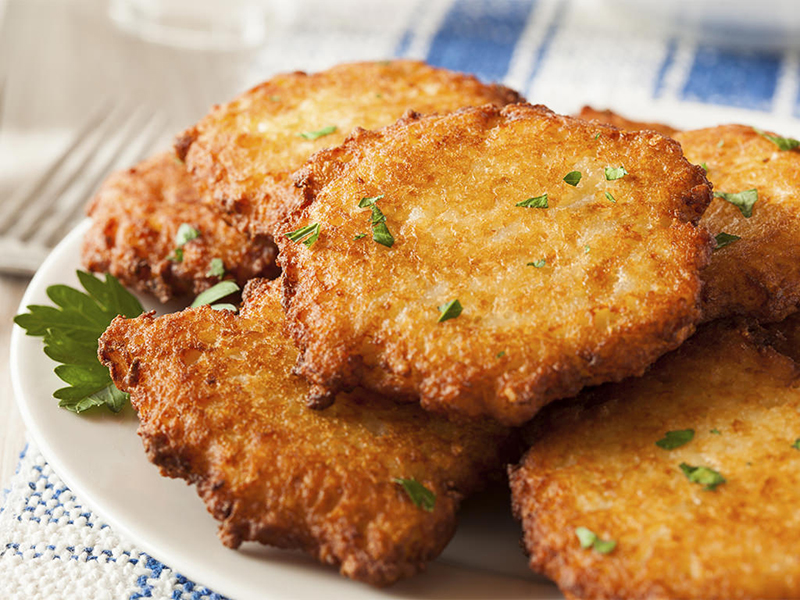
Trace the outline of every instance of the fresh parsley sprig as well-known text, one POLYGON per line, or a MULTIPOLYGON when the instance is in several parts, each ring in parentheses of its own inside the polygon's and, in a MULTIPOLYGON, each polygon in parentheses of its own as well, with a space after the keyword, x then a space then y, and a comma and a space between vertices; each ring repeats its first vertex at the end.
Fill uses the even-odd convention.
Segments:
POLYGON ((31 305, 27 307, 27 312, 14 317, 15 323, 24 329, 27 335, 43 338, 45 354, 53 360, 62 364, 55 368, 56 375, 69 385, 54 392, 53 396, 59 400, 59 406, 76 413, 80 413, 94 407, 105 406, 115 413, 120 411, 129 399, 128 394, 118 390, 111 380, 108 369, 100 363, 97 357, 98 340, 113 319, 119 315, 132 318, 142 313, 143 308, 137 299, 121 285, 117 279, 108 273, 104 281, 82 271, 77 271, 78 278, 86 293, 65 285, 51 285, 45 291, 55 306, 31 305))

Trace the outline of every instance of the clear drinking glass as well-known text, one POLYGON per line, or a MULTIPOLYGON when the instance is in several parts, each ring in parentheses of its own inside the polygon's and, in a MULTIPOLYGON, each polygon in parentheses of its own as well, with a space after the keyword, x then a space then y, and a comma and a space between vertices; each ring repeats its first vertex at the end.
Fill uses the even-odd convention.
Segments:
POLYGON ((269 25, 278 15, 287 3, 279 1, 257 0, 110 0, 110 17, 122 29, 147 41, 187 48, 207 50, 236 50, 258 46, 265 41, 269 25))

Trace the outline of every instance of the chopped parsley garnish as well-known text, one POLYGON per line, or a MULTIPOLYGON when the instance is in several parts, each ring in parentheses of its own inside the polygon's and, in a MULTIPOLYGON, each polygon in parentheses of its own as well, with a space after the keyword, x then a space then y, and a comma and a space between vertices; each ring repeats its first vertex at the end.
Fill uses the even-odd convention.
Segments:
POLYGON ((585 245, 584 248, 584 254, 586 254, 590 252, 590 247, 589 245, 585 245))
POLYGON ((790 151, 800 146, 800 140, 770 134, 758 128, 753 128, 757 133, 766 139, 772 142, 779 147, 780 150, 785 151, 790 151))
POLYGON ((300 228, 292 232, 283 235, 294 242, 300 241, 307 247, 309 247, 318 240, 320 232, 320 223, 315 223, 300 228))
POLYGON ((616 540, 603 540, 597 536, 594 532, 585 527, 578 527, 574 530, 576 535, 582 548, 586 549, 591 547, 597 552, 601 554, 607 554, 614 550, 617 544, 616 540))
POLYGON ((514 205, 518 207, 535 208, 548 208, 548 196, 546 192, 545 194, 536 197, 532 197, 520 202, 519 202, 514 205))
POLYGON ((218 300, 237 292, 240 288, 235 282, 227 280, 219 283, 206 290, 197 296, 190 306, 193 308, 209 304, 215 309, 221 309, 236 310, 234 306, 230 304, 212 304, 218 300))
POLYGON ((53 395, 59 402, 59 406, 76 413, 81 413, 93 407, 105 406, 115 413, 120 411, 128 400, 129 396, 115 387, 108 370, 97 358, 98 340, 110 323, 118 314, 131 319, 142 313, 143 309, 139 301, 110 274, 106 274, 105 282, 85 272, 77 271, 78 278, 86 293, 65 285, 51 285, 45 292, 56 306, 32 305, 27 307, 28 312, 18 315, 14 319, 15 323, 26 330, 27 335, 43 338, 45 355, 62 364, 55 368, 56 375, 70 386, 56 390, 53 395))
POLYGON ((222 278, 225 273, 225 268, 222 259, 218 258, 213 258, 209 264, 209 268, 206 274, 206 277, 213 277, 222 278))
POLYGON ((362 198, 358 203, 359 208, 365 208, 369 207, 371 210, 371 220, 373 236, 374 241, 387 247, 391 248, 395 241, 386 224, 386 218, 378 206, 376 205, 377 201, 383 199, 384 195, 382 194, 378 196, 362 198))
POLYGON ((458 317, 462 312, 463 308, 458 299, 455 299, 437 308, 441 314, 436 322, 441 322, 458 317))
POLYGON ((602 132, 597 132, 594 137, 594 140, 596 140, 600 137, 601 133, 602 132))
POLYGON ((726 483, 726 479, 718 472, 710 468, 702 466, 692 466, 685 463, 681 463, 680 468, 689 481, 693 483, 697 483, 704 486, 704 490, 709 491, 714 491, 720 485, 726 483))
POLYGON ((799 438, 795 440, 795 441, 791 446, 796 449, 799 450, 800 450, 800 438, 799 438))
POLYGON ((655 445, 666 450, 671 450, 682 446, 690 442, 693 438, 695 433, 693 429, 686 429, 684 430, 677 430, 667 431, 662 439, 655 442, 655 445))
POLYGON ((176 234, 174 242, 177 247, 173 250, 173 254, 168 257, 169 260, 179 263, 183 261, 184 254, 183 250, 183 246, 190 241, 194 240, 200 236, 200 232, 189 224, 187 223, 181 223, 176 234))
POLYGON ((710 430, 710 433, 716 435, 721 435, 721 432, 716 428, 714 428, 710 430))
POLYGON ((607 167, 605 169, 605 176, 606 180, 610 181, 619 179, 623 177, 628 174, 628 173, 624 166, 617 167, 619 168, 607 167))
POLYGON ((714 250, 715 251, 719 250, 741 239, 740 236, 733 234, 729 234, 725 232, 721 232, 715 236, 716 246, 714 250))
POLYGON ((337 126, 328 126, 315 131, 303 132, 297 135, 307 140, 315 140, 322 137, 329 135, 337 131, 337 126))
POLYGON ((503 357, 506 355, 506 351, 501 351, 496 354, 496 358, 498 358, 498 359, 503 357))
POLYGON ((714 192, 714 197, 721 198, 738 207, 742 215, 746 218, 750 218, 752 215, 754 205, 758 199, 758 193, 756 188, 736 193, 714 192))
POLYGON ((408 479, 404 478, 394 478, 393 482, 401 485, 406 493, 414 504, 415 506, 431 513, 434 509, 436 500, 436 495, 430 490, 413 478, 408 479))
POLYGON ((544 259, 539 259, 535 261, 527 263, 526 266, 532 266, 536 268, 540 268, 544 267, 546 263, 546 259, 542 258, 544 259))
POLYGON ((616 203, 616 201, 614 197, 612 196, 610 192, 606 191, 604 193, 607 200, 608 200, 613 203, 616 203))
POLYGON ((726 140, 722 139, 716 144, 717 148, 722 148, 724 145, 725 141, 726 140))
POLYGON ((367 236, 365 235, 367 234, 361 233, 354 235, 354 240, 359 240, 367 236))
POLYGON ((709 169, 706 163, 704 162, 699 165, 704 171, 704 172, 708 173, 709 169))
POLYGON ((180 247, 184 245, 188 242, 197 238, 200 236, 200 232, 189 224, 185 223, 181 223, 176 234, 175 241, 176 246, 180 247))
POLYGON ((582 175, 580 171, 570 171, 563 179, 563 181, 572 186, 577 186, 581 179, 582 175))

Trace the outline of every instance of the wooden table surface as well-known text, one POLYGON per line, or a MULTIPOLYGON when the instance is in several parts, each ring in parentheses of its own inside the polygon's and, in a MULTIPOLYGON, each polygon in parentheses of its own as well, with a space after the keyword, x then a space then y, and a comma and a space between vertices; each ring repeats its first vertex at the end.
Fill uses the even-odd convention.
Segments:
POLYGON ((0 416, 0 475, 0 488, 6 486, 17 465, 19 454, 25 443, 25 429, 15 403, 11 387, 9 363, 9 343, 11 331, 14 326, 12 320, 17 311, 18 306, 29 279, 4 276, 0 276, 0 416))

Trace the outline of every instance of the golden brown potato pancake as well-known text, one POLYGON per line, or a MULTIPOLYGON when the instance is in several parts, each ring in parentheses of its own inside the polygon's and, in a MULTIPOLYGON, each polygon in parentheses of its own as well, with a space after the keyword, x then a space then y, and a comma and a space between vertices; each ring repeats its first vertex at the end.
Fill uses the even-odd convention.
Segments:
POLYGON ((281 235, 277 240, 285 273, 284 298, 295 339, 302 351, 297 370, 315 386, 310 401, 323 408, 336 392, 360 384, 380 392, 420 399, 424 408, 454 414, 489 415, 509 425, 526 421, 546 402, 574 394, 583 387, 639 373, 658 356, 678 345, 691 333, 698 317, 699 271, 707 262, 711 242, 707 232, 694 226, 711 198, 702 170, 686 162, 676 143, 655 133, 633 133, 557 115, 542 107, 515 104, 502 109, 486 106, 443 116, 412 117, 376 133, 358 132, 341 147, 317 154, 297 179, 314 191, 313 201, 287 224, 286 231, 319 223, 319 240, 309 247, 281 235), (440 308, 457 299, 464 310, 460 316, 439 323, 440 308), (395 238, 391 247, 374 242, 370 233, 385 226, 395 238), (563 180, 573 170, 583 175, 576 187, 563 180), (519 205, 541 203, 547 193, 547 209, 519 205), (374 201, 381 213, 359 207, 374 201))
POLYGON ((513 509, 524 528, 524 545, 530 556, 531 568, 553 579, 568 598, 720 598, 797 598, 800 594, 800 562, 794 548, 800 529, 797 501, 800 488, 800 373, 795 362, 759 341, 759 335, 724 321, 707 325, 676 351, 660 359, 644 377, 599 387, 581 394, 575 402, 550 407, 533 428, 534 443, 519 467, 511 470, 513 509), (616 541, 616 547, 604 555, 594 546, 583 548, 575 531, 584 526, 605 542, 616 541), (656 445, 656 441, 680 438, 683 431, 685 444, 669 450, 656 445))
POLYGON ((464 107, 489 103, 502 105, 523 100, 517 93, 503 86, 482 84, 475 77, 432 67, 418 61, 399 60, 345 64, 315 74, 298 72, 279 75, 261 84, 228 103, 215 108, 195 126, 177 140, 176 149, 194 175, 207 200, 223 211, 231 223, 252 234, 274 234, 277 224, 303 200, 294 188, 290 175, 316 151, 338 145, 357 127, 376 129, 392 123, 410 109, 424 113, 449 112, 464 107))
POLYGON ((715 198, 701 221, 715 236, 723 232, 741 237, 737 241, 716 251, 704 275, 706 283, 703 292, 704 321, 732 315, 747 315, 762 321, 779 321, 800 308, 800 151, 784 151, 751 127, 742 125, 726 125, 705 129, 681 132, 675 135, 689 161, 706 164, 715 192, 737 193, 756 188, 758 197, 750 218, 746 218, 737 206, 721 198, 715 198))
POLYGON ((170 153, 163 153, 146 160, 133 168, 112 174, 98 191, 87 210, 93 224, 84 239, 82 254, 84 264, 90 271, 111 273, 124 284, 139 291, 152 294, 164 303, 174 297, 197 294, 223 279, 233 279, 242 284, 253 277, 278 275, 274 262, 277 248, 264 237, 250 238, 223 222, 216 213, 202 203, 184 166, 170 153), (182 261, 172 260, 176 247, 176 235, 181 223, 187 223, 199 231, 200 236, 182 246, 182 261), (225 272, 224 276, 208 275, 214 258, 221 259, 225 272))
POLYGON ((221 522, 219 536, 225 545, 235 548, 248 539, 284 548, 302 549, 324 564, 336 565, 345 576, 383 586, 416 573, 440 553, 454 532, 456 511, 462 498, 502 471, 511 442, 508 430, 490 423, 451 423, 411 405, 403 405, 360 391, 340 397, 334 409, 322 413, 308 410, 303 402, 308 384, 290 373, 298 355, 284 331, 278 291, 262 279, 248 284, 242 316, 203 307, 157 318, 151 313, 132 320, 116 319, 100 340, 100 355, 118 387, 129 392, 141 422, 139 432, 148 455, 166 476, 183 478, 195 484, 210 513, 221 522), (436 495, 432 512, 415 505, 395 478, 414 479, 436 495))
POLYGON ((577 117, 587 120, 592 120, 612 125, 621 129, 634 131, 645 130, 655 131, 671 138, 678 130, 666 124, 651 122, 643 122, 630 120, 610 110, 598 110, 588 106, 584 106, 578 114, 577 117))
MULTIPOLYGON (((736 315, 751 317, 763 322, 779 321, 800 308, 800 177, 800 150, 784 151, 754 128, 742 125, 725 125, 704 129, 673 132, 672 136, 682 145, 686 157, 691 161, 708 167, 708 176, 716 192, 733 193, 756 189, 758 197, 751 216, 747 219, 736 206, 721 198, 715 198, 701 221, 715 236, 723 232, 742 238, 716 252, 704 275, 706 283, 703 294, 704 321, 736 315)), ((585 106, 581 118, 590 118, 629 130, 654 129, 658 125, 634 122, 608 111, 598 111, 585 106)))

